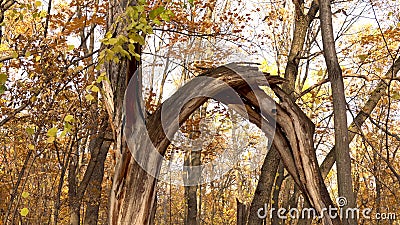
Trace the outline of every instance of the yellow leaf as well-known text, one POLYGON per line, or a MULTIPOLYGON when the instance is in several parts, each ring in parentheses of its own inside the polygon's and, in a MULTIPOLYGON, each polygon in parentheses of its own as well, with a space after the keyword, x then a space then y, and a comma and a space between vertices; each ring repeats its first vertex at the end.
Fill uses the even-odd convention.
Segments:
POLYGON ((97 86, 93 85, 91 89, 93 92, 99 92, 99 88, 97 86))
POLYGON ((16 52, 12 52, 11 56, 13 56, 11 57, 15 59, 18 58, 18 53, 16 52))
POLYGON ((32 96, 30 99, 30 102, 34 103, 37 99, 37 97, 36 96, 32 96))
POLYGON ((94 100, 94 97, 90 94, 88 94, 85 96, 86 100, 90 101, 94 100))
POLYGON ((25 217, 29 212, 29 209, 25 208, 21 209, 20 212, 21 216, 25 217))
POLYGON ((35 60, 38 61, 41 59, 41 56, 36 56, 35 60))
POLYGON ((42 19, 43 18, 47 16, 47 12, 44 10, 42 10, 39 15, 42 19))
POLYGON ((28 145, 28 149, 33 150, 35 149, 34 145, 30 144, 28 145))
POLYGON ((317 74, 318 76, 322 76, 323 75, 323 71, 324 70, 320 69, 317 74))
POLYGON ((68 45, 68 51, 72 51, 75 47, 74 45, 68 45))
POLYGON ((35 4, 36 7, 40 7, 42 4, 42 2, 40 1, 36 1, 35 4))
POLYGON ((34 128, 30 126, 26 128, 26 132, 30 135, 33 135, 34 133, 34 128))
POLYGON ((55 137, 58 131, 59 130, 55 127, 52 127, 52 128, 48 130, 47 135, 50 137, 55 137))
POLYGON ((74 121, 74 117, 71 115, 67 115, 64 119, 64 121, 69 122, 73 122, 74 121))
POLYGON ((29 193, 25 191, 22 193, 22 197, 25 198, 29 197, 29 193))
POLYGON ((47 139, 47 143, 51 144, 52 143, 55 141, 55 137, 50 137, 47 139))

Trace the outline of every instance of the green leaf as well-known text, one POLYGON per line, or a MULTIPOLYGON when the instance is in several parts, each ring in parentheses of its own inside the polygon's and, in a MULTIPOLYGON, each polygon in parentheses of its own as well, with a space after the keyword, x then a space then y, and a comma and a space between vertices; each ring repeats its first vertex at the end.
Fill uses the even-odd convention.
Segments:
POLYGON ((64 129, 65 127, 64 131, 65 129, 69 131, 74 127, 68 122, 66 122, 64 125, 64 129))
POLYGON ((165 21, 168 22, 170 21, 170 17, 168 13, 165 12, 165 13, 160 14, 160 18, 165 21))
POLYGON ((157 26, 161 25, 161 21, 156 18, 154 19, 153 20, 154 24, 159 25, 157 26))
POLYGON ((52 128, 48 130, 47 135, 50 137, 55 137, 57 135, 58 129, 56 127, 52 127, 52 128))
POLYGON ((21 196, 24 198, 25 198, 29 197, 29 193, 25 191, 24 191, 21 196))
POLYGON ((73 45, 68 45, 68 46, 67 50, 70 51, 71 51, 76 47, 73 45))
POLYGON ((110 45, 115 45, 118 41, 118 39, 116 38, 112 38, 108 39, 108 42, 106 42, 110 45))
POLYGON ((6 82, 8 78, 7 74, 4 73, 0 73, 0 84, 4 84, 6 82))
POLYGON ((150 11, 149 16, 150 19, 152 20, 158 16, 163 12, 165 11, 165 8, 162 6, 160 6, 150 11))
POLYGON ((6 91, 6 87, 4 85, 0 85, 0 95, 4 93, 6 91))
POLYGON ((60 139, 61 138, 65 137, 68 131, 64 129, 61 133, 60 135, 60 139))
POLYGON ((128 52, 121 47, 123 46, 117 45, 115 46, 114 46, 112 50, 115 52, 119 53, 123 56, 125 56, 129 58, 130 56, 129 52, 128 52))
POLYGON ((113 57, 112 60, 114 63, 119 63, 120 61, 118 57, 113 57))
POLYGON ((139 5, 137 6, 136 7, 137 11, 140 13, 145 11, 145 7, 143 5, 139 5))
POLYGON ((20 210, 20 215, 24 217, 27 216, 28 212, 29 214, 29 209, 28 208, 24 208, 20 210))
POLYGON ((395 92, 392 97, 394 100, 400 100, 400 93, 396 92, 395 92))
POLYGON ((26 131, 29 135, 33 135, 34 133, 34 128, 32 126, 28 126, 26 129, 26 131))
POLYGON ((100 76, 96 79, 96 83, 99 83, 103 81, 104 80, 104 76, 100 76))
POLYGON ((130 43, 129 45, 128 43, 128 48, 130 53, 133 55, 135 54, 135 46, 134 45, 130 43))
POLYGON ((145 43, 145 39, 143 38, 144 37, 136 33, 132 33, 130 34, 129 35, 129 39, 130 43, 139 43, 140 45, 144 45, 145 43))
POLYGON ((362 62, 363 62, 367 59, 368 55, 366 54, 362 54, 357 56, 361 61, 362 62))
POLYGON ((64 121, 72 123, 70 122, 74 122, 74 117, 71 115, 67 115, 64 119, 64 121))

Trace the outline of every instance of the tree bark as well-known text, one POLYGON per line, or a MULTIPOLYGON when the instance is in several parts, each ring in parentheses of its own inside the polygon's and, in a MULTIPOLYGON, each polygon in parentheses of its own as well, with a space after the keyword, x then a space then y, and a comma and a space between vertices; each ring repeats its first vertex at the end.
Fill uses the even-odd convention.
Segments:
POLYGON ((198 208, 197 210, 198 203, 197 198, 198 184, 194 184, 201 180, 200 179, 201 176, 199 168, 200 164, 200 149, 194 149, 185 153, 185 166, 187 166, 187 171, 183 175, 188 177, 184 177, 185 182, 189 185, 184 187, 185 193, 185 199, 187 208, 185 218, 185 225, 199 225, 198 214, 198 208))
MULTIPOLYGON (((320 17, 322 33, 324 55, 329 77, 331 83, 331 87, 333 100, 334 124, 335 134, 335 150, 337 170, 337 175, 339 195, 341 197, 345 197, 348 203, 347 205, 343 206, 344 211, 349 208, 356 208, 356 201, 352 185, 351 162, 349 144, 349 139, 347 125, 347 117, 346 112, 347 104, 345 99, 344 86, 342 74, 342 71, 339 64, 336 52, 334 35, 333 32, 331 5, 330 0, 320 0, 320 17)), ((357 218, 349 218, 345 215, 341 215, 343 224, 347 225, 348 224, 353 225, 357 224, 357 218)))
POLYGON ((314 0, 311 4, 311 6, 307 14, 304 14, 304 1, 300 0, 293 0, 295 7, 295 25, 293 35, 293 39, 291 45, 285 70, 285 78, 289 81, 282 86, 284 91, 293 97, 296 89, 295 85, 298 76, 298 72, 300 60, 302 53, 308 29, 315 16, 318 11, 318 1, 314 0))
POLYGON ((237 210, 236 214, 237 216, 236 221, 237 221, 236 225, 246 225, 248 210, 246 209, 248 209, 247 205, 239 201, 240 200, 236 198, 236 202, 237 210))
MULTIPOLYGON (((265 102, 274 101, 260 89, 253 85, 267 85, 260 76, 256 76, 251 72, 259 69, 237 64, 226 66, 219 67, 202 74, 198 79, 209 77, 215 78, 211 81, 206 79, 202 82, 194 79, 187 83, 161 105, 156 112, 147 119, 145 125, 140 122, 140 113, 133 113, 126 117, 126 123, 125 130, 126 134, 131 134, 126 137, 136 160, 147 163, 140 165, 152 173, 156 175, 160 167, 160 162, 150 150, 152 145, 163 156, 170 142, 167 136, 171 136, 177 131, 178 127, 172 126, 176 118, 180 125, 198 108, 206 101, 208 97, 195 97, 199 96, 220 96, 228 86, 236 90, 246 104, 246 109, 234 102, 225 102, 221 99, 215 98, 236 110, 249 113, 250 121, 261 127, 267 135, 273 131, 274 127, 263 127, 261 122, 267 118, 274 118, 275 109, 267 108, 259 103, 254 93, 257 92, 265 102), (143 133, 148 133, 152 143, 148 144, 143 133), (185 103, 183 108, 176 107, 175 102, 185 103), (168 113, 161 118, 161 111, 168 113), (239 77, 237 73, 243 72, 239 77)), ((319 171, 313 144, 314 125, 301 110, 276 84, 281 83, 282 79, 274 77, 267 77, 270 86, 281 100, 281 106, 277 105, 276 112, 278 128, 275 136, 274 143, 288 171, 316 209, 319 212, 333 204, 319 171)), ((115 202, 119 210, 115 212, 116 206, 112 212, 115 216, 111 223, 116 224, 126 223, 131 224, 147 224, 154 198, 154 178, 147 173, 127 154, 126 158, 130 160, 124 170, 116 170, 128 174, 114 181, 114 190, 119 200, 115 202)), ((140 108, 135 94, 128 94, 126 100, 126 112, 138 112, 140 108)), ((324 218, 325 224, 339 224, 339 220, 329 218, 327 213, 324 218)), ((135 79, 127 90, 135 90, 137 84, 135 79)), ((124 166, 124 161, 120 164, 124 166)))
POLYGON ((86 193, 88 200, 86 204, 86 211, 84 219, 84 225, 96 225, 98 222, 99 210, 101 202, 102 183, 104 175, 104 165, 111 142, 109 141, 103 141, 99 153, 97 157, 97 162, 96 167, 93 172, 92 176, 87 188, 86 193))
POLYGON ((77 194, 77 182, 76 178, 77 176, 76 171, 79 166, 78 164, 79 150, 77 147, 74 154, 72 154, 68 170, 68 198, 70 214, 70 225, 79 225, 80 223, 80 208, 82 199, 78 199, 77 194))
POLYGON ((277 150, 275 146, 271 146, 271 147, 266 156, 261 169, 261 172, 254 196, 250 206, 249 215, 247 225, 263 225, 263 219, 259 218, 256 212, 261 208, 267 209, 269 204, 270 199, 273 185, 280 160, 279 152, 277 150))
MULTIPOLYGON (((79 155, 72 156, 69 166, 68 182, 69 192, 68 190, 69 200, 69 205, 71 213, 70 216, 70 225, 76 225, 81 224, 80 217, 80 212, 83 199, 88 187, 96 183, 97 187, 101 186, 100 187, 100 192, 101 190, 102 174, 104 173, 104 162, 110 145, 110 141, 104 141, 105 137, 109 132, 108 120, 104 118, 100 118, 102 121, 100 125, 95 128, 99 131, 92 136, 89 144, 89 148, 91 155, 90 159, 85 172, 81 181, 78 186, 76 178, 76 171, 78 167, 76 157, 79 155)), ((91 191, 87 194, 92 197, 93 202, 92 206, 95 207, 99 202, 95 202, 95 200, 101 192, 97 193, 93 193, 94 190, 89 190, 91 191), (95 194, 92 196, 90 195, 95 194)), ((91 213, 90 215, 86 214, 86 216, 93 218, 98 216, 98 209, 97 214, 91 213)), ((88 207, 90 211, 93 211, 93 208, 88 207)))
MULTIPOLYGON (((273 203, 272 204, 272 208, 278 209, 279 207, 279 194, 281 190, 282 185, 284 180, 284 168, 283 164, 280 164, 278 167, 277 178, 276 176, 275 183, 275 187, 273 191, 272 199, 273 203)), ((279 225, 284 223, 282 219, 278 218, 278 216, 275 212, 272 216, 271 221, 271 225, 279 225)))

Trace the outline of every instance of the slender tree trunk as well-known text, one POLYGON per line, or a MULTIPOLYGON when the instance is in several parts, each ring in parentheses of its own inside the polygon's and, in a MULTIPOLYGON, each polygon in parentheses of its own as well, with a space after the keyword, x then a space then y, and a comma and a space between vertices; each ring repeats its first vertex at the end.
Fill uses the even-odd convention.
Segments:
POLYGON ((14 185, 10 198, 7 208, 7 210, 4 217, 3 224, 7 224, 8 222, 8 218, 11 212, 14 200, 16 197, 18 193, 18 190, 19 186, 27 168, 28 164, 33 152, 33 150, 29 150, 27 155, 24 161, 24 163, 19 173, 18 172, 18 177, 16 182, 14 185))
MULTIPOLYGON (((343 207, 344 211, 348 208, 354 208, 356 205, 356 201, 353 189, 352 183, 351 162, 349 144, 349 139, 347 126, 346 103, 342 73, 338 60, 335 47, 335 41, 333 31, 331 6, 330 0, 320 0, 320 19, 321 23, 323 44, 325 61, 327 66, 329 79, 330 78, 333 102, 335 137, 335 153, 336 157, 337 173, 339 196, 347 199, 348 204, 343 207)), ((349 224, 352 225, 357 224, 357 220, 354 218, 346 218, 346 215, 342 215, 342 221, 345 225, 349 224)))
POLYGON ((101 148, 97 157, 97 164, 92 174, 92 176, 87 188, 86 192, 86 196, 88 200, 86 204, 86 211, 84 219, 84 225, 96 225, 98 221, 99 211, 101 201, 102 183, 104 175, 104 165, 111 142, 109 141, 104 141, 101 146, 101 148))
POLYGON ((70 214, 70 225, 79 225, 80 223, 80 208, 82 199, 78 199, 77 196, 77 183, 76 179, 77 175, 76 173, 78 165, 79 150, 80 149, 76 148, 76 152, 71 157, 70 164, 69 162, 68 177, 68 198, 70 214))
POLYGON ((197 206, 198 206, 197 197, 198 185, 193 185, 197 179, 198 182, 200 178, 200 171, 198 166, 200 165, 200 150, 191 150, 186 153, 185 158, 185 166, 187 166, 187 173, 183 173, 188 176, 184 178, 191 185, 185 187, 185 199, 187 208, 185 218, 185 225, 199 225, 198 215, 198 211, 197 206))
POLYGON ((246 225, 248 212, 248 208, 247 205, 239 201, 240 200, 236 198, 237 212, 237 225, 246 225))
MULTIPOLYGON (((375 89, 370 94, 369 98, 348 128, 349 132, 349 141, 353 140, 355 136, 365 121, 373 111, 383 95, 387 92, 385 92, 387 86, 386 81, 382 80, 377 85, 375 89)), ((320 168, 324 178, 325 178, 333 166, 336 160, 335 152, 335 148, 332 148, 324 160, 320 168)), ((400 58, 399 56, 385 75, 385 77, 390 77, 393 76, 394 78, 400 69, 400 58)))
MULTIPOLYGON (((279 208, 279 194, 282 188, 282 186, 284 179, 284 167, 283 163, 280 163, 275 181, 275 187, 273 191, 272 200, 273 201, 272 208, 277 209, 279 208)), ((273 213, 272 215, 271 222, 272 225, 279 225, 283 223, 283 220, 279 218, 278 217, 277 213, 273 213)))
MULTIPOLYGON (((68 174, 68 191, 70 214, 70 225, 77 225, 81 224, 81 217, 80 212, 84 196, 86 192, 88 186, 97 182, 101 189, 102 176, 98 177, 104 172, 104 164, 105 158, 107 154, 110 143, 104 141, 105 136, 108 131, 108 121, 104 117, 99 119, 103 122, 97 127, 93 130, 98 130, 98 132, 90 137, 89 148, 91 155, 90 159, 85 172, 82 179, 78 186, 77 176, 76 172, 79 167, 78 162, 78 148, 77 153, 72 155, 70 160, 68 174), (97 180, 101 178, 100 182, 97 180)), ((96 192, 91 200, 95 201, 96 192)), ((89 192, 89 195, 93 193, 94 192, 89 192)))

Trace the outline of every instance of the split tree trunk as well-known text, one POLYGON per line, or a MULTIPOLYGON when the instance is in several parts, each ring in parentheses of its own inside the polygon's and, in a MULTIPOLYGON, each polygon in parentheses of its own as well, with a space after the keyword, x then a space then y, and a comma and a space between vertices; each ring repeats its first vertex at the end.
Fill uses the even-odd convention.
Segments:
MULTIPOLYGON (((211 77, 215 79, 211 82, 209 80, 202 82, 192 80, 182 87, 173 95, 152 115, 146 119, 146 125, 140 124, 140 106, 134 93, 127 95, 126 104, 127 112, 136 112, 126 117, 126 131, 130 134, 126 137, 132 151, 136 153, 135 158, 141 160, 146 159, 147 164, 143 165, 149 171, 158 172, 160 164, 156 157, 149 152, 151 145, 155 146, 159 153, 163 155, 170 142, 164 132, 171 136, 177 131, 178 127, 171 127, 175 119, 181 124, 198 108, 206 101, 207 97, 195 97, 199 96, 222 96, 227 85, 236 90, 247 104, 246 109, 233 103, 224 102, 238 112, 250 113, 250 121, 261 127, 266 134, 271 133, 272 127, 262 127, 260 122, 268 118, 273 118, 274 109, 266 108, 260 109, 260 104, 248 85, 268 85, 262 82, 262 78, 252 75, 251 72, 259 69, 237 64, 227 66, 223 66, 204 73, 199 77, 211 77), (186 98, 190 99, 180 111, 173 103, 184 102, 186 98), (246 77, 247 81, 253 79, 252 83, 248 84, 243 78, 237 75, 237 71, 246 72, 240 74, 246 77), (144 138, 143 133, 148 133, 152 143, 148 144, 144 138), (160 123, 162 109, 168 114, 164 115, 163 127, 160 123), (177 119, 171 115, 179 115, 177 119), (267 114, 260 115, 260 111, 267 114), (202 89, 207 91, 201 93, 202 89)), ((313 206, 319 211, 333 204, 330 198, 318 168, 316 157, 313 147, 313 141, 314 125, 305 115, 276 84, 282 82, 281 78, 267 77, 274 91, 282 100, 281 106, 277 106, 277 120, 278 128, 274 140, 274 144, 282 158, 285 166, 296 182, 309 199, 313 206)), ((112 200, 114 216, 111 224, 148 224, 152 205, 154 200, 154 181, 131 157, 126 156, 127 161, 122 161, 122 168, 114 181, 114 190, 116 199, 112 200)), ((274 101, 260 89, 256 89, 257 93, 261 95, 264 101, 274 101)), ((337 219, 331 219, 325 214, 325 224, 341 224, 337 219)), ((132 91, 138 85, 136 80, 130 84, 132 91)))

